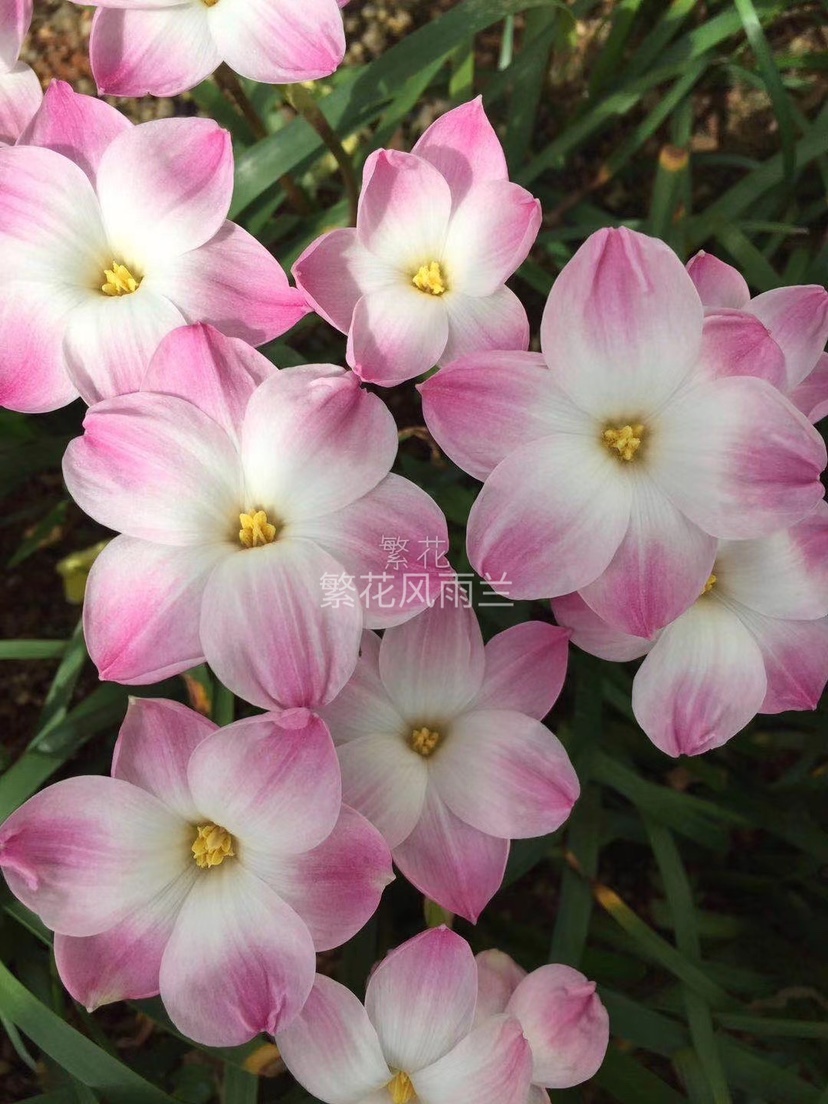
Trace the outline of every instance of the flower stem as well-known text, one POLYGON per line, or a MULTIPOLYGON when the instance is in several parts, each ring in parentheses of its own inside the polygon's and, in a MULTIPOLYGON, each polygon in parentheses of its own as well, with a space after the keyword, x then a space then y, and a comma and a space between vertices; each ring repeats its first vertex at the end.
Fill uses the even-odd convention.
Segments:
POLYGON ((287 99, 291 105, 317 132, 335 159, 340 171, 348 202, 350 227, 356 225, 359 191, 359 187, 354 170, 353 163, 342 143, 320 109, 310 92, 301 85, 297 84, 286 90, 287 99))

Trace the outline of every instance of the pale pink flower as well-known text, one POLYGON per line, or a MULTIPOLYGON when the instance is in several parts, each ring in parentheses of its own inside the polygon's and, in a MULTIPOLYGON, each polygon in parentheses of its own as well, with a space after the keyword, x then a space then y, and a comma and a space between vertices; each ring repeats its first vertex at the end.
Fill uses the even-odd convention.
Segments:
POLYGON ((504 283, 527 256, 542 220, 539 202, 520 186, 509 182, 504 152, 478 98, 444 114, 424 132, 411 153, 379 150, 367 158, 356 228, 333 230, 312 243, 295 264, 292 273, 317 313, 348 336, 348 363, 366 380, 385 385, 398 383, 462 355, 486 349, 527 348, 529 335, 526 311, 504 283))
POLYGON ((489 1017, 504 1014, 515 1017, 520 1023, 531 1050, 533 1060, 532 1087, 525 1104, 549 1104, 547 1089, 564 1089, 580 1084, 595 1075, 603 1061, 609 1041, 609 1018, 593 983, 577 970, 565 965, 553 964, 543 966, 528 974, 502 951, 490 950, 476 955, 479 987, 476 1023, 485 1023, 489 1017))
POLYGON ((14 143, 39 107, 43 97, 39 79, 31 67, 18 60, 23 40, 28 32, 32 16, 32 0, 2 0, 0 7, 0 147, 14 143))
POLYGON ((757 540, 720 542, 710 577, 694 605, 652 640, 625 635, 601 620, 577 594, 552 601, 558 622, 572 629, 574 642, 587 651, 606 659, 624 661, 647 655, 633 681, 632 706, 638 722, 653 742, 669 755, 699 754, 725 743, 757 714, 815 708, 828 678, 828 506, 823 502, 805 519, 785 531, 757 540))
POLYGON ((824 352, 828 334, 828 291, 820 285, 798 285, 774 289, 751 298, 747 283, 736 269, 701 250, 688 262, 687 269, 700 295, 706 311, 706 327, 712 324, 722 328, 751 324, 755 332, 754 347, 762 340, 766 348, 772 343, 776 346, 776 355, 769 351, 757 356, 755 347, 746 355, 733 361, 729 373, 761 376, 781 389, 812 423, 828 415, 828 357, 824 352))
POLYGON ((464 939, 444 927, 427 931, 396 948, 379 964, 368 982, 364 1006, 350 990, 327 977, 318 975, 305 1008, 276 1039, 282 1058, 297 1080, 321 1102, 335 1104, 526 1104, 532 1062, 529 1046, 515 1017, 502 1015, 490 1017, 481 1026, 473 1026, 478 986, 477 970, 472 951, 464 939))
POLYGON ((801 413, 765 379, 726 375, 721 364, 742 353, 741 328, 706 333, 702 302, 681 262, 664 243, 625 229, 607 229, 592 235, 557 277, 546 305, 541 332, 543 355, 499 352, 466 357, 442 370, 421 386, 426 421, 437 442, 464 470, 486 482, 470 514, 467 537, 470 562, 481 575, 510 582, 499 589, 513 599, 552 597, 579 590, 591 607, 620 630, 647 637, 692 605, 712 570, 717 539, 761 537, 802 519, 823 496, 819 475, 826 462, 825 444, 801 413))
POLYGON ((313 706, 334 696, 354 670, 363 624, 379 627, 407 619, 437 597, 437 564, 418 564, 419 587, 409 587, 406 573, 396 572, 382 584, 384 599, 376 597, 376 580, 386 572, 385 536, 404 538, 412 549, 428 538, 449 546, 444 516, 429 496, 407 480, 389 473, 397 452, 397 431, 392 416, 379 398, 366 392, 352 373, 331 365, 310 365, 277 371, 256 351, 203 325, 177 329, 163 340, 151 363, 142 392, 105 400, 88 410, 84 435, 69 443, 63 470, 70 492, 89 516, 123 534, 110 543, 93 566, 86 593, 84 619, 86 642, 102 678, 128 683, 151 683, 207 660, 226 685, 257 706, 313 706))
POLYGON ((13 893, 56 932, 55 953, 60 976, 73 996, 90 1009, 111 1001, 160 995, 175 1025, 204 1045, 238 1045, 262 1031, 276 1032, 299 1012, 314 984, 315 952, 343 944, 371 917, 392 874, 388 848, 367 820, 343 804, 336 756, 324 723, 302 709, 240 721, 220 730, 208 719, 172 701, 133 699, 116 744, 111 777, 80 775, 47 787, 12 814, 0 828, 0 866, 13 893))
POLYGON ((99 93, 121 96, 175 96, 201 83, 223 62, 240 75, 262 83, 283 84, 317 79, 334 73, 345 53, 344 27, 337 0, 188 0, 89 0, 97 7, 90 37, 90 62, 99 93))
POLYGON ((578 779, 560 742, 541 722, 560 692, 566 669, 568 633, 542 622, 528 622, 499 633, 485 647, 474 610, 455 603, 449 591, 442 601, 402 626, 387 629, 381 642, 374 633, 364 633, 360 658, 351 680, 339 696, 322 711, 338 748, 345 799, 379 828, 393 852, 395 862, 409 880, 436 903, 474 922, 501 884, 511 839, 533 837, 553 832, 566 820, 579 793, 578 779))
POLYGON ((233 186, 233 159, 229 134, 207 118, 166 119, 134 126, 102 102, 73 93, 69 86, 55 81, 20 143, 0 154, 0 396, 1 405, 34 413, 63 406, 80 393, 88 403, 138 389, 157 343, 169 331, 187 322, 208 321, 229 334, 258 345, 285 331, 308 311, 301 293, 290 287, 278 262, 249 234, 226 219, 233 186))

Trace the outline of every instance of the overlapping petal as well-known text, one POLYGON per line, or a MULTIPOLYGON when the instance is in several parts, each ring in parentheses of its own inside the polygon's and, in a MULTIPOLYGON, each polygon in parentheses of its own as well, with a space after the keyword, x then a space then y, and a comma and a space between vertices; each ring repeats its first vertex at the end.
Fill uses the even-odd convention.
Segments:
POLYGON ((423 1104, 453 1104, 464 1097, 478 1104, 525 1104, 532 1068, 531 1052, 520 1025, 514 1018, 504 1016, 493 1018, 482 1024, 468 1035, 451 1051, 436 1062, 415 1074, 411 1080, 423 1104))
POLYGON ((446 113, 429 126, 411 151, 437 168, 450 186, 454 203, 460 203, 472 187, 494 181, 507 181, 508 171, 505 156, 499 140, 483 109, 482 98, 478 97, 446 113))
POLYGON ((496 635, 486 643, 484 651, 485 665, 482 687, 472 704, 475 709, 515 710, 541 721, 550 710, 560 694, 566 673, 570 632, 539 621, 530 621, 511 627, 496 635))

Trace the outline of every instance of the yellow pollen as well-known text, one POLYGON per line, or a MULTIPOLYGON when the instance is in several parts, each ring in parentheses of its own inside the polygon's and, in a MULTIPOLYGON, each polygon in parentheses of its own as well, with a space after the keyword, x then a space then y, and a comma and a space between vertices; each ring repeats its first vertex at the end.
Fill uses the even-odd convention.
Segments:
POLYGON ((617 451, 619 458, 625 461, 631 461, 635 456, 641 445, 645 429, 644 424, 639 423, 632 425, 628 424, 618 428, 607 428, 602 435, 602 440, 608 449, 613 449, 617 451))
POLYGON ((709 593, 715 586, 717 581, 717 577, 715 574, 711 574, 705 584, 703 588, 702 595, 709 593))
POLYGON ((400 1070, 395 1076, 387 1085, 393 1104, 410 1104, 415 1098, 415 1091, 412 1083, 408 1075, 400 1070))
POLYGON ((409 746, 416 752, 423 757, 427 757, 431 756, 438 746, 442 739, 441 734, 426 727, 422 727, 413 730, 409 738, 409 746))
POLYGON ((197 826, 197 834, 191 848, 195 861, 200 868, 209 868, 220 865, 225 858, 234 857, 233 839, 229 832, 222 827, 212 824, 197 826))
POLYGON ((440 264, 436 260, 426 264, 422 265, 412 279, 413 285, 422 292, 436 296, 440 296, 448 290, 440 264))
POLYGON ((121 296, 135 292, 140 286, 141 278, 136 279, 125 265, 112 261, 112 269, 105 269, 104 274, 106 282, 100 287, 103 293, 110 296, 121 296))
POLYGON ((275 542, 278 532, 277 526, 269 522, 266 511, 259 509, 250 514, 240 512, 239 519, 241 527, 238 534, 241 545, 246 548, 252 548, 275 542))

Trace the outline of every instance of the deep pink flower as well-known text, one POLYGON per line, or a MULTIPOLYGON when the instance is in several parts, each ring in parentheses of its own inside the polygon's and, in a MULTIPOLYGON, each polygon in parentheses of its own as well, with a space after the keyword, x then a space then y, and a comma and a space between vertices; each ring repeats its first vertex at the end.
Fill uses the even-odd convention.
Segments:
POLYGON ((0 147, 15 142, 39 107, 43 97, 42 91, 38 77, 29 66, 19 60, 20 48, 31 23, 32 11, 32 0, 4 0, 0 6, 0 147))
POLYGON ((647 655, 634 680, 632 702, 636 718, 651 740, 668 755, 699 754, 727 742, 757 714, 815 708, 828 679, 828 504, 823 502, 805 519, 785 531, 757 540, 720 542, 709 581, 695 603, 652 641, 623 634, 601 620, 577 594, 552 601, 557 620, 573 630, 573 641, 589 653, 620 662, 647 655))
POLYGON ((319 314, 348 337, 348 363, 367 381, 391 385, 419 375, 434 366, 465 354, 488 349, 527 348, 529 333, 525 310, 504 283, 527 256, 541 223, 540 204, 526 190, 510 182, 503 150, 478 98, 446 113, 426 130, 410 154, 380 149, 366 161, 356 229, 337 229, 322 236, 304 252, 292 269, 297 282, 319 314))
POLYGON ((111 1001, 161 995, 172 1020, 182 1032, 207 1045, 238 1045, 262 1031, 276 1032, 299 1012, 313 985, 316 952, 347 941, 372 915, 391 876, 389 851, 377 831, 361 816, 343 805, 335 753, 324 723, 304 710, 243 720, 221 730, 202 716, 174 702, 138 698, 131 703, 115 749, 111 777, 82 776, 55 783, 29 800, 0 826, 0 865, 14 894, 56 932, 55 951, 59 973, 72 995, 90 1009, 111 1001))
POLYGON ((759 537, 797 522, 823 497, 818 475, 826 463, 825 444, 807 420, 767 380, 723 373, 720 363, 741 352, 741 329, 707 334, 700 296, 679 260, 664 243, 625 229, 608 229, 594 233, 556 279, 546 305, 541 334, 543 357, 529 353, 489 353, 467 357, 445 368, 421 386, 426 420, 436 440, 463 469, 486 482, 468 520, 468 551, 478 573, 509 583, 497 588, 512 598, 554 597, 577 589, 598 613, 621 630, 648 637, 694 603, 712 569, 717 540, 759 537))
POLYGON ((305 1008, 276 1038, 283 1060, 299 1082, 324 1104, 521 1104, 526 1104, 532 1061, 529 1046, 515 1016, 493 1016, 474 1027, 478 982, 475 960, 467 941, 444 927, 422 933, 392 951, 375 970, 368 982, 364 1007, 351 991, 329 978, 318 975, 305 1008))
POLYGON ((121 534, 100 555, 90 574, 84 610, 86 645, 103 678, 129 683, 151 683, 207 660, 226 685, 257 706, 313 706, 334 697, 354 670, 363 624, 379 627, 407 619, 437 597, 437 564, 421 564, 419 587, 407 587, 405 572, 386 573, 385 536, 405 538, 412 549, 428 538, 448 547, 445 519, 435 503, 415 485, 389 472, 397 453, 397 427, 381 399, 364 391, 354 374, 330 365, 309 365, 277 371, 256 351, 203 325, 176 329, 163 340, 151 363, 142 392, 102 401, 87 412, 84 435, 69 443, 63 470, 70 492, 89 515, 121 534), (325 580, 339 587, 336 602, 325 580), (381 575, 384 601, 375 597, 381 575))
POLYGON ((308 311, 301 293, 290 287, 276 259, 248 233, 226 220, 233 186, 233 159, 229 134, 207 119, 167 119, 133 126, 113 109, 56 81, 48 90, 42 106, 17 146, 3 151, 0 161, 0 293, 0 404, 35 413, 65 405, 79 392, 88 403, 138 389, 157 343, 169 331, 187 322, 208 321, 230 335, 258 345, 284 332, 308 311))
POLYGON ((824 352, 828 334, 828 291, 820 285, 799 285, 775 289, 751 298, 747 283, 736 269, 701 250, 688 262, 687 269, 700 295, 706 311, 706 327, 712 324, 724 328, 747 323, 753 327, 757 339, 777 346, 777 355, 747 355, 730 363, 730 374, 756 375, 767 379, 782 390, 812 423, 828 415, 828 357, 824 352))
POLYGON ((492 950, 476 955, 479 987, 476 1023, 484 1023, 490 1017, 505 1013, 516 1018, 520 1023, 531 1050, 533 1059, 532 1088, 525 1104, 549 1104, 547 1089, 565 1089, 586 1081, 598 1071, 606 1053, 609 1036, 609 1018, 593 983, 578 971, 564 965, 546 965, 528 974, 503 952, 492 950))
POLYGON ((541 723, 560 692, 566 669, 568 633, 541 622, 528 622, 499 633, 485 647, 474 611, 446 599, 402 626, 387 629, 381 642, 374 633, 364 633, 359 663, 347 687, 323 712, 336 744, 342 770, 344 798, 381 830, 405 876, 432 900, 474 922, 501 884, 511 839, 539 836, 554 831, 565 821, 579 793, 579 782, 559 740, 541 723))

